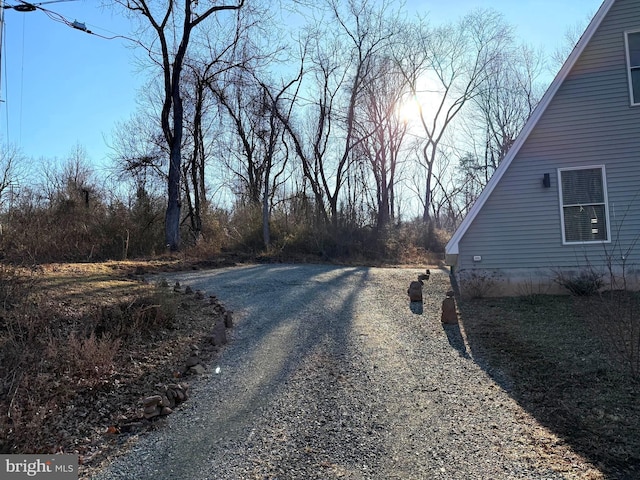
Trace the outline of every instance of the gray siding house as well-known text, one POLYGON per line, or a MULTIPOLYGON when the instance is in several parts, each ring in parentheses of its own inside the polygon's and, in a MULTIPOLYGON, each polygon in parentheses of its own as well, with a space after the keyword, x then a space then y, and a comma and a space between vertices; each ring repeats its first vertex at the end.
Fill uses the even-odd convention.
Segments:
POLYGON ((562 293, 555 280, 558 276, 594 272, 602 273, 605 281, 615 278, 637 283, 640 273, 640 0, 605 0, 503 161, 447 245, 446 259, 457 279, 463 295, 475 284, 485 282, 493 295, 540 293, 562 293))

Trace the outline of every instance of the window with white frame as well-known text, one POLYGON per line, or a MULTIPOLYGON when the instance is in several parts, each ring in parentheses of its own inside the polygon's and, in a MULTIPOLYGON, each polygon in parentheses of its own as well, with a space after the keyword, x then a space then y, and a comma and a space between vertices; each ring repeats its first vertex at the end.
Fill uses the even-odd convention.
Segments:
POLYGON ((563 243, 605 242, 609 241, 609 229, 605 172, 604 166, 590 166, 577 168, 559 169, 559 191, 562 214, 563 243))
POLYGON ((625 34, 628 75, 631 103, 633 105, 640 105, 640 31, 633 32, 626 32, 625 34))

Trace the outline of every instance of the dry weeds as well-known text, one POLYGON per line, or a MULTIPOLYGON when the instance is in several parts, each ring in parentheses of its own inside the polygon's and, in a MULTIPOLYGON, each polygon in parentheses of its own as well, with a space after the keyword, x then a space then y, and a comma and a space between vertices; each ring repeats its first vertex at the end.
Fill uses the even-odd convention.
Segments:
MULTIPOLYGON (((3 307, 0 311, 0 453, 41 453, 60 452, 80 454, 84 470, 98 464, 125 443, 131 436, 162 423, 139 420, 140 399, 155 391, 156 384, 191 380, 183 372, 190 345, 201 343, 218 316, 208 302, 158 286, 163 270, 184 268, 184 261, 171 260, 157 263, 113 262, 97 264, 56 264, 28 270, 5 267, 0 274, 0 290, 3 307)), ((215 354, 214 348, 202 347, 203 357, 215 354)))

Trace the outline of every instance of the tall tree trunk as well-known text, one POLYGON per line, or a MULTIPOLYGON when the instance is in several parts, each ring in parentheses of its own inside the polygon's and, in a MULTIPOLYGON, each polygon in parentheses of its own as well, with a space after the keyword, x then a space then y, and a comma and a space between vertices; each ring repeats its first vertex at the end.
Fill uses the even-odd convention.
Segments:
POLYGON ((264 194, 262 200, 262 215, 263 237, 264 245, 267 250, 270 246, 270 214, 269 210, 270 201, 269 180, 268 173, 264 183, 264 194))
POLYGON ((180 79, 182 59, 184 58, 184 49, 181 50, 182 56, 178 56, 180 63, 177 58, 174 67, 172 89, 173 119, 173 132, 170 153, 169 171, 168 178, 168 199, 165 220, 165 238, 167 248, 171 251, 178 251, 180 247, 181 190, 180 188, 181 174, 181 167, 182 153, 181 148, 183 133, 183 106, 180 91, 180 79))
POLYGON ((161 121, 162 130, 169 149, 168 195, 165 219, 165 244, 170 251, 178 251, 180 246, 181 192, 180 186, 181 174, 181 152, 183 132, 183 107, 180 92, 181 74, 192 31, 199 24, 217 12, 228 10, 238 10, 244 6, 244 0, 237 0, 238 4, 226 5, 210 5, 204 12, 193 16, 192 6, 197 5, 197 0, 184 0, 182 15, 182 31, 178 27, 180 15, 174 17, 174 8, 179 3, 174 1, 165 2, 166 10, 158 12, 158 18, 151 9, 157 3, 146 0, 113 0, 123 7, 146 18, 157 35, 158 44, 151 47, 138 42, 149 54, 152 59, 162 66, 164 93, 161 121), (174 55, 172 55, 168 37, 179 41, 174 55), (158 45, 160 50, 159 56, 154 58, 158 45))
POLYGON ((171 251, 177 251, 180 247, 180 223, 181 213, 180 190, 180 147, 172 148, 168 180, 168 201, 165 219, 165 238, 167 248, 171 251))

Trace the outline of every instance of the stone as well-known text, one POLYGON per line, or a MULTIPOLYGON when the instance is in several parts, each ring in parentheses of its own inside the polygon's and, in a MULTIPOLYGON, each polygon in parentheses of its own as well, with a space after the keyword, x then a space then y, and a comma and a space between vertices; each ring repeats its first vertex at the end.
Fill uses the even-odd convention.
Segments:
POLYGON ((231 311, 226 311, 224 317, 224 323, 226 328, 232 328, 233 326, 233 312, 231 311))
POLYGON ((410 302, 423 302, 422 291, 422 283, 418 281, 412 281, 407 292, 410 298, 410 302))
MULTIPOLYGON (((176 395, 174 390, 169 388, 167 388, 166 395, 168 402, 166 405, 172 408, 175 406, 176 402, 176 395)), ((163 402, 164 404, 164 399, 163 402)))
POLYGON ((171 408, 167 407, 163 407, 161 410, 160 414, 163 415, 168 415, 174 412, 173 411, 171 408))
POLYGON ((199 364, 189 368, 189 372, 196 375, 201 375, 205 373, 206 371, 205 367, 203 365, 199 364))
POLYGON ((187 294, 193 294, 193 290, 192 287, 188 286, 186 286, 185 289, 184 293, 187 294))
POLYGON ((442 311, 441 322, 444 324, 458 324, 458 317, 456 309, 455 299, 451 296, 446 298, 442 303, 442 311))
POLYGON ((418 281, 423 282, 429 280, 430 276, 430 270, 428 269, 426 269, 426 273, 424 274, 419 274, 418 277, 418 281))
POLYGON ((176 390, 176 403, 181 403, 185 401, 186 401, 187 397, 186 393, 183 390, 179 389, 181 390, 176 390))
POLYGON ((225 323, 216 323, 212 332, 214 338, 212 342, 214 346, 219 346, 223 345, 227 343, 227 338, 225 328, 225 323))
POLYGON ((218 313, 223 313, 225 309, 224 308, 219 302, 217 302, 213 304, 213 309, 215 313, 220 314, 218 313))
POLYGON ((195 298, 197 300, 204 300, 205 296, 205 292, 202 290, 196 290, 194 299, 195 298))
POLYGON ((186 365, 188 368, 191 367, 198 365, 200 362, 199 356, 191 354, 193 355, 189 356, 186 362, 186 365))
POLYGON ((161 409, 160 407, 155 407, 155 409, 151 412, 147 413, 145 410, 144 417, 144 418, 149 419, 151 419, 160 415, 162 410, 161 409))
POLYGON ((159 404, 162 401, 162 397, 159 395, 151 395, 153 396, 149 396, 144 399, 143 400, 143 405, 145 408, 152 405, 155 406, 159 404))

